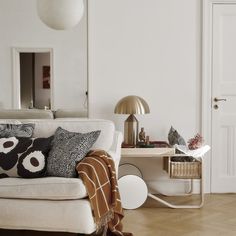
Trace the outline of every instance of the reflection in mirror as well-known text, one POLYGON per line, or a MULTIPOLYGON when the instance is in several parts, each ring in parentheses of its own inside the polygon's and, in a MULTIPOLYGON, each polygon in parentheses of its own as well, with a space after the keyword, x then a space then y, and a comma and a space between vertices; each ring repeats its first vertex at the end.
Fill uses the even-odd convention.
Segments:
POLYGON ((20 60, 20 108, 23 109, 27 109, 27 108, 31 109, 35 108, 40 109, 51 109, 51 95, 50 72, 51 68, 50 61, 50 52, 20 52, 19 58, 20 60))
POLYGON ((53 54, 53 48, 13 48, 13 108, 16 109, 53 109, 53 60, 52 62, 53 54))

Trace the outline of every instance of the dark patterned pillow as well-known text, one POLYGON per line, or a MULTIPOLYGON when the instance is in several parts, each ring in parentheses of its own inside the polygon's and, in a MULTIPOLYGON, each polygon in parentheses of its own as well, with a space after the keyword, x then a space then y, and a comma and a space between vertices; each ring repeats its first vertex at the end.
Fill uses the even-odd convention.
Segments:
POLYGON ((52 147, 49 153, 47 165, 47 174, 50 176, 68 177, 68 178, 72 177, 76 177, 76 164, 85 157, 88 152, 97 139, 101 131, 95 131, 88 133, 80 133, 70 132, 59 127, 56 131, 52 143, 52 147))
POLYGON ((41 177, 45 175, 46 167, 46 161, 47 155, 51 146, 52 137, 46 138, 23 138, 11 137, 9 138, 0 138, 0 178, 7 177, 15 177, 32 178, 41 177))
POLYGON ((0 124, 0 138, 17 137, 32 137, 35 125, 35 124, 30 123, 28 124, 0 124))

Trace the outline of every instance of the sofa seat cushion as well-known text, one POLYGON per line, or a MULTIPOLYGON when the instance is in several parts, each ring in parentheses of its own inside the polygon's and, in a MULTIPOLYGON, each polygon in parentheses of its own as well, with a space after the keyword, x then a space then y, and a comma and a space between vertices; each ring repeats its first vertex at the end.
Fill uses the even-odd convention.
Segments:
POLYGON ((15 178, 8 178, 0 179, 0 198, 7 198, 30 199, 37 199, 58 200, 62 200, 81 199, 87 196, 87 192, 85 187, 81 179, 77 178, 48 177, 42 178, 29 179, 15 178))
MULTIPOLYGON (((77 233, 72 235, 85 235, 93 233, 96 229, 96 225, 94 221, 90 203, 87 197, 86 199, 57 201, 45 200, 14 199, 0 199, 0 228, 6 229, 10 229, 23 230, 19 234, 20 236, 24 235, 28 235, 25 230, 34 230, 31 235, 44 236, 44 235, 61 236, 66 232, 77 233), (35 232, 37 231, 48 231, 46 232, 35 232), (49 231, 53 231, 50 234, 49 231)), ((14 231, 9 231, 9 235, 19 235, 14 233, 14 231)), ((5 234, 0 232, 0 236, 6 236, 5 234)))

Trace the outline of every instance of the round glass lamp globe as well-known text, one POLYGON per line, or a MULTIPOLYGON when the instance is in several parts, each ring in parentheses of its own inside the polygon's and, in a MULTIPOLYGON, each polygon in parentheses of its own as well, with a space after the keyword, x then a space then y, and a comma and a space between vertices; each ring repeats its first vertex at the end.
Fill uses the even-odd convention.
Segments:
POLYGON ((81 19, 83 15, 84 9, 84 5, 83 0, 37 0, 37 10, 39 18, 48 26, 51 28, 58 30, 70 29, 77 25, 81 19))

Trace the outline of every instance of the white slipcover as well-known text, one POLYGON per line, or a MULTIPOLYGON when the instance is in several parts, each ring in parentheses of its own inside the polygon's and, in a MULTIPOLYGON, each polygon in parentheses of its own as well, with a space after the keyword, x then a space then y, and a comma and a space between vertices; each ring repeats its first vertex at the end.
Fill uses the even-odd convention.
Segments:
POLYGON ((90 234, 95 231, 96 227, 93 218, 89 200, 85 199, 65 201, 35 200, 13 199, 0 199, 0 228, 9 229, 22 229, 27 230, 50 231, 61 231, 66 232, 79 233, 90 234))
MULTIPOLYGON (((87 199, 76 199, 86 195, 85 188, 80 179, 62 179, 59 181, 53 177, 48 178, 28 179, 17 178, 5 179, 0 179, 0 228, 9 229, 18 229, 48 231, 59 231, 86 234, 90 234, 95 231, 95 225, 92 214, 90 203, 87 199), (45 200, 45 198, 52 200, 45 200), (65 198, 71 198, 65 200, 65 198)), ((122 137, 121 133, 116 131, 113 122, 107 120, 85 119, 73 119, 23 120, 19 122, 26 123, 33 122, 35 125, 34 137, 47 137, 53 134, 58 126, 73 132, 80 132, 84 133, 96 130, 101 130, 101 134, 93 146, 92 149, 102 149, 106 151, 111 155, 115 162, 116 170, 118 170, 121 148, 122 137)), ((7 123, 12 120, 0 120, 0 123, 7 123)))

